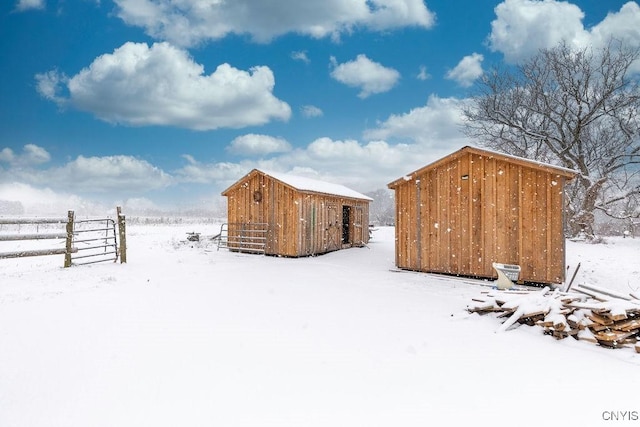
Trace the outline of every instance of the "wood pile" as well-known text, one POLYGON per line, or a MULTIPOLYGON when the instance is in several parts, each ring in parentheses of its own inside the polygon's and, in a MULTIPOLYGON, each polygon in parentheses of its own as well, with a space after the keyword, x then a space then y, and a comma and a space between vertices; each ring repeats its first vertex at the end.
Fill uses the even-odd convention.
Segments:
POLYGON ((564 292, 546 287, 541 289, 494 290, 482 292, 481 297, 474 298, 467 308, 470 313, 487 314, 491 313, 504 320, 498 331, 504 331, 521 324, 542 327, 545 334, 550 335, 557 339, 571 338, 592 342, 606 348, 632 347, 640 354, 640 300, 634 294, 623 295, 605 289, 587 285, 573 287, 570 292, 564 292))

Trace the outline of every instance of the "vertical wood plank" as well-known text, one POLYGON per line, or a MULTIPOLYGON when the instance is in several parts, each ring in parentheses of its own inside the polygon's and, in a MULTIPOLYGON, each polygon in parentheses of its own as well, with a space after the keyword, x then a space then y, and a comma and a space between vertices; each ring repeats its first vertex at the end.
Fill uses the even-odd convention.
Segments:
POLYGON ((448 197, 450 208, 448 213, 447 230, 447 238, 450 249, 447 268, 447 272, 459 275, 460 269, 461 242, 459 237, 460 229, 460 172, 459 159, 454 159, 446 170, 447 178, 449 183, 448 190, 448 197))
POLYGON ((471 156, 467 153, 461 163, 461 189, 462 193, 461 204, 462 209, 461 216, 461 245, 462 267, 465 275, 472 275, 472 265, 471 258, 473 250, 472 231, 472 226, 473 216, 472 218, 473 208, 471 179, 471 156))

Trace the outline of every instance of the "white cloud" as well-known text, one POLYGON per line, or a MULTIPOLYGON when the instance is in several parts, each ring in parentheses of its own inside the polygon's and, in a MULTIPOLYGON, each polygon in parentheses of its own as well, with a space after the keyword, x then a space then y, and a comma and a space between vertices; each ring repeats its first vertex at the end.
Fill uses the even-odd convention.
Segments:
POLYGON ((295 60, 303 62, 307 64, 311 62, 307 55, 306 51, 295 51, 291 53, 291 58, 295 60))
POLYGON ((315 106, 311 105, 306 105, 301 107, 301 112, 303 116, 308 118, 319 117, 323 116, 323 111, 319 108, 315 106))
POLYGON ((172 183, 172 177, 168 174, 144 160, 129 156, 118 155, 114 156, 92 157, 79 156, 61 167, 53 169, 48 179, 60 182, 64 182, 67 187, 76 191, 89 192, 122 192, 126 193, 147 191, 164 188, 172 183))
MULTIPOLYGON (((323 137, 312 141, 305 147, 278 154, 267 159, 245 159, 238 162, 223 162, 201 163, 192 155, 184 154, 185 165, 169 174, 145 161, 126 156, 80 157, 61 166, 42 170, 33 168, 25 171, 9 170, 5 172, 0 167, 0 182, 12 183, 4 187, 0 184, 0 200, 20 201, 30 214, 37 208, 38 213, 46 212, 55 215, 70 209, 85 211, 89 207, 123 205, 127 211, 141 211, 158 209, 156 202, 145 195, 159 190, 168 195, 188 188, 190 201, 201 199, 204 194, 219 197, 219 193, 254 168, 259 168, 301 175, 345 185, 363 193, 385 188, 386 184, 434 160, 446 151, 450 152, 460 147, 459 140, 445 132, 440 132, 430 139, 438 139, 438 147, 428 146, 421 141, 394 144, 378 139, 363 142, 351 139, 339 140, 323 137), (197 194, 195 189, 199 184, 205 193, 197 194), (82 195, 97 200, 101 203, 90 201, 82 195)), ((422 122, 426 125, 437 121, 438 116, 422 122)), ((402 132, 387 132, 390 137, 402 132)), ((165 200, 172 201, 171 196, 164 196, 165 200)), ((181 192, 177 199, 186 197, 181 192)), ((171 204, 176 205, 176 198, 171 204)))
POLYGON ((209 130, 226 127, 233 128, 264 124, 274 119, 287 121, 292 113, 289 105, 275 97, 272 93, 275 83, 272 71, 266 66, 253 67, 249 72, 236 69, 228 64, 219 65, 213 73, 205 76, 203 66, 194 62, 185 50, 178 49, 167 43, 157 43, 149 47, 144 43, 127 42, 111 54, 105 54, 95 59, 92 64, 71 78, 67 78, 54 71, 37 75, 38 89, 43 96, 64 106, 70 106, 93 114, 104 121, 135 126, 156 125, 174 126, 198 130, 209 130), (68 90, 68 99, 60 94, 62 85, 68 90))
POLYGON ((610 13, 603 21, 589 29, 584 26, 583 21, 585 14, 578 6, 564 1, 548 0, 505 0, 495 8, 496 18, 492 23, 492 30, 488 40, 491 50, 503 53, 506 61, 516 63, 530 57, 541 49, 554 47, 562 41, 578 48, 590 47, 601 47, 612 38, 621 40, 633 47, 640 47, 640 6, 634 2, 626 2, 618 12, 610 13))
POLYGON ((578 6, 563 1, 547 0, 543 1, 533 0, 506 0, 495 7, 496 19, 491 23, 492 28, 489 43, 492 50, 502 52, 508 62, 517 62, 534 54, 540 49, 554 46, 562 40, 570 42, 585 38, 586 34, 582 22, 584 14, 578 6))
MULTIPOLYGON (((11 182, 0 182, 0 201, 10 202, 14 204, 18 204, 21 209, 20 215, 48 215, 56 217, 65 217, 68 210, 74 210, 76 214, 89 215, 105 214, 108 208, 101 204, 64 191, 55 191, 48 187, 40 188, 21 182, 11 182)), ((112 205, 109 209, 113 209, 112 205)))
POLYGON ((331 61, 334 68, 331 72, 331 77, 340 82, 352 87, 360 88, 361 90, 357 96, 364 99, 373 94, 386 92, 392 89, 396 84, 400 78, 400 73, 396 70, 392 68, 387 68, 376 62, 371 61, 366 55, 360 53, 355 60, 340 64, 338 64, 332 56, 331 61))
POLYGON ((246 161, 237 163, 229 162, 222 162, 206 164, 198 161, 189 155, 182 156, 187 160, 187 164, 173 172, 178 182, 184 183, 217 184, 217 191, 221 191, 228 186, 255 167, 255 163, 246 161))
POLYGON ((0 151, 0 162, 8 163, 12 167, 22 167, 42 164, 50 161, 50 154, 45 149, 34 144, 26 144, 23 148, 22 154, 17 154, 10 148, 6 147, 0 151))
POLYGON ((249 155, 250 156, 263 155, 286 152, 291 150, 291 146, 285 139, 274 137, 268 135, 254 134, 247 134, 235 138, 226 149, 233 154, 249 155))
MULTIPOLYGON (((590 30, 590 38, 593 45, 598 46, 605 46, 611 38, 619 41, 632 48, 636 48, 640 47, 640 5, 635 2, 628 2, 622 6, 619 12, 609 13, 606 18, 590 30)), ((636 61, 635 71, 640 72, 640 61, 636 61)))
POLYGON ((75 159, 61 165, 43 167, 43 164, 50 161, 49 152, 33 144, 27 144, 22 154, 15 154, 11 149, 5 149, 0 152, 0 159, 10 165, 6 170, 0 169, 0 181, 13 182, 19 182, 41 188, 48 187, 69 192, 90 194, 95 193, 138 194, 165 188, 174 182, 173 177, 144 160, 129 156, 119 155, 115 156, 93 157, 79 156, 75 159))
MULTIPOLYGON (((184 182, 200 182, 193 177, 188 177, 183 170, 175 171, 176 175, 170 174, 144 160, 129 156, 121 155, 98 157, 90 157, 80 156, 57 167, 33 163, 29 165, 23 162, 10 149, 3 149, 0 153, 2 161, 7 161, 8 167, 4 170, 0 162, 0 203, 0 209, 8 207, 19 214, 60 215, 71 209, 84 215, 103 214, 118 205, 124 205, 130 211, 157 210, 161 208, 146 195, 161 196, 175 206, 171 198, 172 190, 184 182)), ((192 156, 184 155, 190 165, 199 165, 192 156)), ((215 178, 226 179, 226 174, 222 173, 217 176, 210 174, 206 177, 215 180, 215 178)), ((35 146, 31 153, 37 153, 39 148, 35 146)), ((219 167, 220 171, 225 171, 225 167, 219 167)), ((183 197, 181 192, 177 198, 183 197)))
POLYGON ((62 87, 68 83, 68 77, 64 74, 56 70, 52 70, 47 72, 36 74, 35 78, 36 80, 36 86, 37 90, 44 98, 57 103, 62 106, 66 103, 67 99, 60 94, 62 87))
POLYGON ((442 148, 453 151, 451 147, 459 148, 470 143, 459 129, 463 123, 463 116, 462 109, 465 101, 454 98, 441 98, 432 95, 425 106, 412 109, 407 113, 398 115, 392 115, 386 120, 378 124, 377 128, 367 130, 364 135, 366 139, 397 139, 416 143, 422 146, 436 148, 442 148))
POLYGON ((24 160, 29 164, 40 164, 45 163, 50 161, 50 154, 43 148, 33 144, 28 144, 24 146, 24 160))
POLYGON ((327 137, 323 137, 315 140, 307 146, 307 151, 309 156, 316 160, 328 160, 343 159, 347 158, 356 161, 370 161, 385 155, 390 148, 389 144, 383 141, 376 141, 363 144, 355 140, 333 140, 327 137))
POLYGON ((419 72, 416 77, 419 80, 425 81, 431 78, 430 74, 427 71, 427 70, 426 66, 423 65, 419 67, 419 72))
POLYGON ((253 160, 244 160, 237 162, 200 163, 189 155, 183 156, 188 164, 173 172, 177 182, 206 184, 221 191, 254 168, 259 168, 306 176, 346 185, 363 192, 371 191, 385 187, 387 183, 407 172, 406 167, 424 157, 413 152, 413 147, 406 144, 391 145, 384 141, 361 142, 354 140, 334 140, 323 136, 311 142, 305 148, 300 148, 265 159, 253 160))
POLYGON ((474 52, 473 54, 466 56, 458 63, 456 67, 451 70, 446 74, 446 78, 456 81, 461 87, 470 87, 476 79, 483 75, 482 67, 483 55, 474 52))
POLYGON ((470 143, 460 131, 463 101, 453 98, 441 99, 433 95, 424 107, 416 108, 405 114, 391 116, 377 127, 366 132, 364 142, 353 139, 338 140, 327 137, 317 138, 304 147, 294 149, 265 158, 235 162, 202 163, 189 155, 184 155, 185 165, 172 173, 177 183, 193 183, 206 185, 209 191, 222 191, 251 170, 257 168, 301 175, 345 185, 363 193, 384 188, 390 182, 470 143))
POLYGON ((291 149, 284 140, 266 135, 246 135, 236 139, 230 147, 257 155, 272 154, 267 158, 245 158, 237 162, 199 162, 193 155, 183 154, 184 166, 168 173, 143 160, 127 156, 87 157, 81 156, 60 166, 44 169, 34 167, 23 170, 11 169, 4 171, 0 167, 0 182, 21 182, 34 188, 46 189, 50 188, 65 194, 86 194, 108 201, 107 207, 113 204, 110 200, 132 199, 131 209, 148 207, 153 210, 153 205, 146 202, 135 203, 137 199, 162 190, 164 195, 179 190, 177 197, 185 198, 181 190, 188 190, 187 198, 191 201, 203 196, 196 190, 215 196, 253 168, 257 168, 299 174, 345 185, 363 193, 384 188, 386 184, 470 143, 460 132, 462 100, 432 96, 425 105, 403 114, 393 115, 366 132, 363 141, 352 139, 339 140, 326 137, 317 138, 304 147, 291 149), (277 152, 287 146, 288 152, 277 152))
POLYGON ((223 190, 254 168, 259 168, 311 177, 329 182, 340 183, 361 192, 373 191, 385 187, 387 183, 408 172, 407 168, 421 166, 430 153, 416 151, 416 146, 405 144, 392 145, 384 141, 375 141, 361 142, 354 140, 334 140, 323 136, 311 142, 306 147, 293 150, 268 159, 244 160, 237 162, 201 163, 189 156, 183 156, 187 161, 187 165, 173 172, 177 182, 206 184, 209 189, 223 190))
POLYGON ((14 151, 7 147, 0 151, 0 161, 8 163, 12 163, 14 161, 15 157, 14 151))
POLYGON ((18 11, 22 11, 35 9, 39 10, 45 8, 45 0, 20 0, 17 2, 16 9, 18 11))
POLYGON ((371 191, 385 187, 387 183, 406 173, 407 165, 421 157, 412 152, 413 147, 403 144, 392 145, 384 141, 376 141, 362 142, 350 139, 346 140, 336 140, 326 137, 322 137, 313 141, 306 147, 284 154, 260 165, 266 169, 301 175, 330 182, 343 184, 358 191, 365 192, 371 191))
POLYGON ((433 25, 435 17, 422 0, 277 0, 267 2, 263 0, 236 0, 232 1, 210 0, 115 0, 118 16, 128 24, 143 27, 147 34, 157 39, 166 40, 181 46, 191 46, 209 40, 216 40, 231 34, 249 34, 256 41, 267 42, 276 37, 289 33, 298 33, 316 38, 331 37, 337 40, 343 33, 349 33, 356 27, 379 31, 414 26, 428 28, 433 25))

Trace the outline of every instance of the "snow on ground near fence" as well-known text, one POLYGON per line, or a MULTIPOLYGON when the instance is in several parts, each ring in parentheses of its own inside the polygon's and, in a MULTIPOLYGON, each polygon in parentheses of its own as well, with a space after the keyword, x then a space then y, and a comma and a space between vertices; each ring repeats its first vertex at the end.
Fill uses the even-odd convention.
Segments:
MULTIPOLYGON (((497 426, 610 425, 609 418, 639 415, 640 356, 631 349, 611 350, 571 339, 558 341, 542 334, 542 328, 523 326, 499 333, 499 318, 468 313, 465 306, 491 283, 409 272, 394 272, 393 228, 379 228, 368 247, 350 249, 312 258, 291 259, 232 253, 205 240, 219 231, 218 224, 128 226, 128 264, 100 264, 62 269, 62 256, 0 260, 0 426, 397 426, 462 425, 485 421, 497 426), (189 231, 202 232, 203 242, 186 242, 189 231)), ((575 282, 590 283, 623 292, 639 289, 640 239, 613 239, 606 246, 567 242, 570 273, 578 262, 582 263, 575 282)))

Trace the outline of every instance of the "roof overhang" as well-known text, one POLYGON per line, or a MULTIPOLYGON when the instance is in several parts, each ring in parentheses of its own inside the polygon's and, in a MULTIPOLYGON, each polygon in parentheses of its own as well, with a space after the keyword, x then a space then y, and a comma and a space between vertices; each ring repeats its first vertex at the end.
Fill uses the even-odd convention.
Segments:
POLYGON ((319 194, 327 196, 361 200, 371 202, 373 199, 356 191, 339 184, 334 184, 309 178, 273 172, 268 172, 254 168, 253 170, 241 178, 235 183, 221 193, 223 196, 227 196, 228 194, 254 175, 259 174, 267 176, 296 191, 307 194, 319 194))
POLYGON ((528 167, 541 170, 558 175, 563 176, 569 180, 573 179, 579 173, 574 170, 520 157, 489 150, 479 148, 471 146, 466 146, 444 157, 421 168, 389 183, 387 186, 389 189, 393 189, 405 182, 410 181, 421 175, 426 171, 432 169, 461 157, 466 154, 474 154, 506 161, 528 167))

